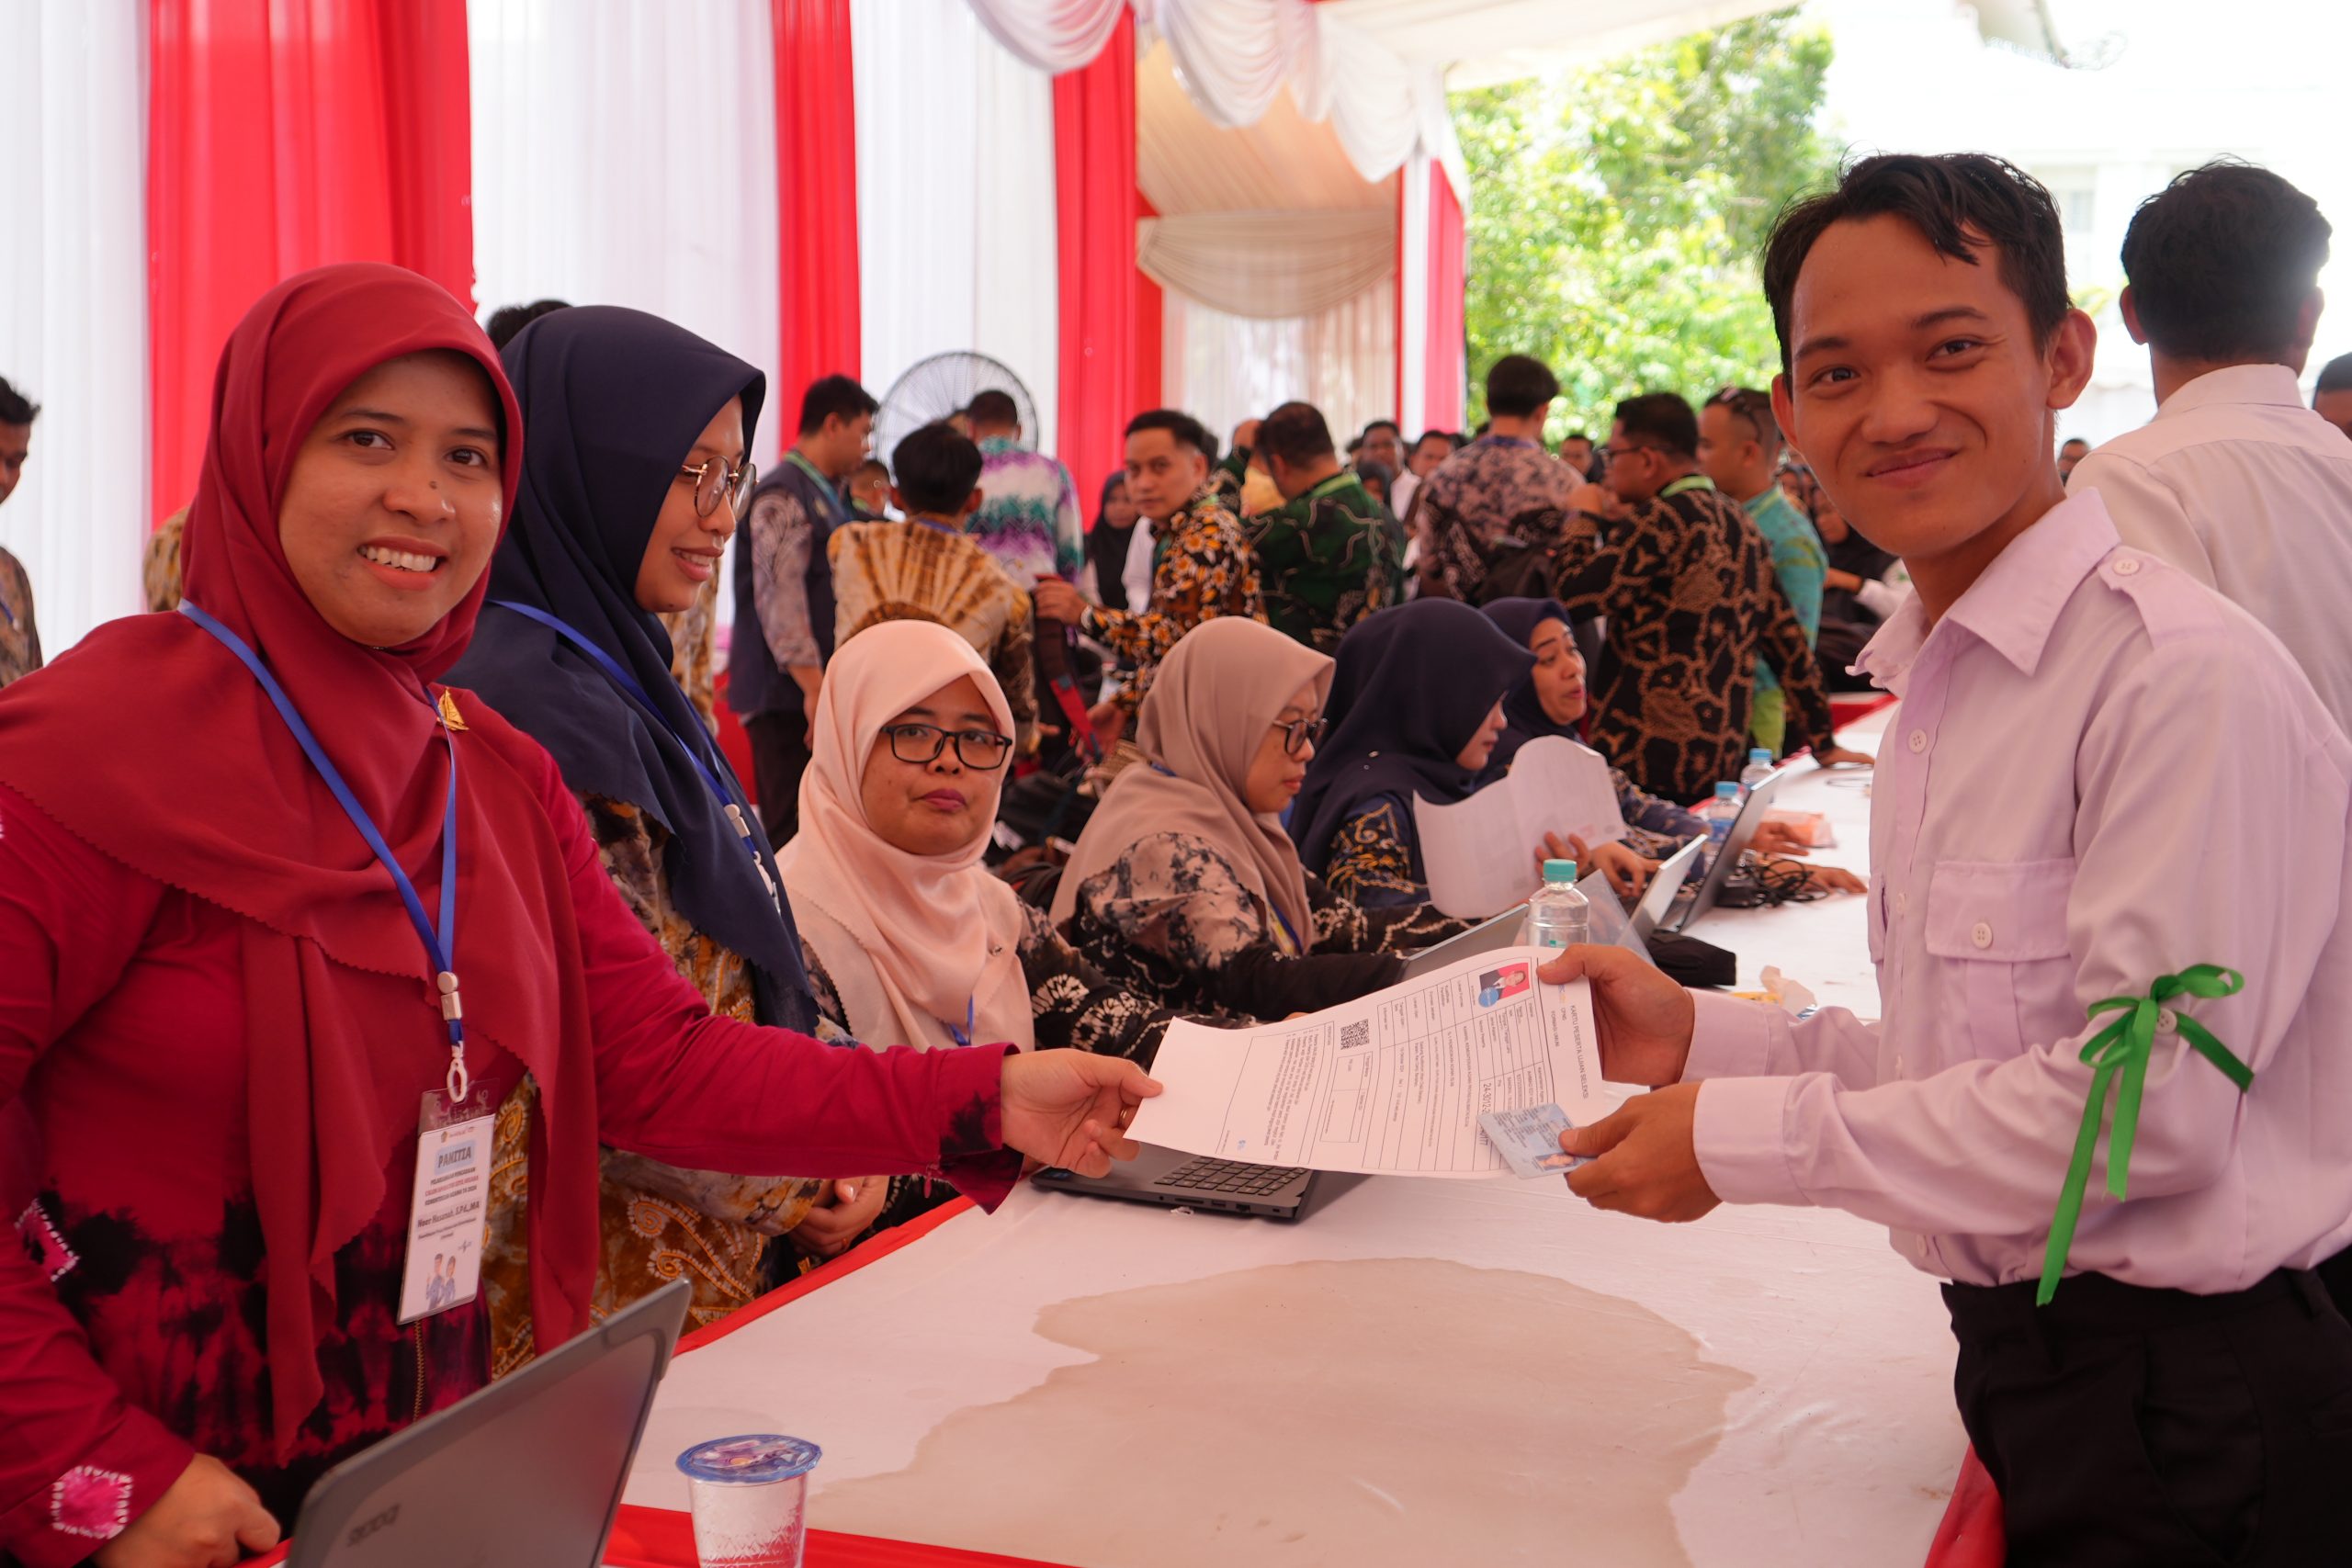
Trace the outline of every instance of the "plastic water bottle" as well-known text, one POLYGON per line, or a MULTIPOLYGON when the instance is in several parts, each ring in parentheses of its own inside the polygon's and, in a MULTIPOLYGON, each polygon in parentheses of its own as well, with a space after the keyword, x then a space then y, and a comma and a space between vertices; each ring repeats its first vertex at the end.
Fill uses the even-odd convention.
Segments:
POLYGON ((1590 910, 1589 901, 1577 886, 1577 868, 1575 861, 1554 859, 1544 862, 1544 887, 1529 900, 1525 939, 1529 945, 1554 950, 1584 943, 1589 941, 1590 910))
POLYGON ((1756 748, 1749 750, 1747 764, 1742 773, 1738 783, 1740 795, 1743 799, 1751 793, 1757 784, 1772 774, 1774 771, 1772 753, 1766 748, 1756 748))
POLYGON ((1697 814, 1708 825, 1709 845, 1704 857, 1710 867, 1723 849, 1742 809, 1742 787, 1737 782, 1724 781, 1715 785, 1715 798, 1700 807, 1697 814))

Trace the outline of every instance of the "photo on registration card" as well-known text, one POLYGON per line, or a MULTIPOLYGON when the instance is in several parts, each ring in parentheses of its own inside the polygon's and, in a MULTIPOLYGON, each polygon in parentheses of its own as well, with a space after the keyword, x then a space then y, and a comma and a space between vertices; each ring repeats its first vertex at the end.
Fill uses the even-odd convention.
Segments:
POLYGON ((1530 967, 1524 962, 1503 965, 1481 975, 1477 1002, 1484 1009, 1525 993, 1531 985, 1530 967))

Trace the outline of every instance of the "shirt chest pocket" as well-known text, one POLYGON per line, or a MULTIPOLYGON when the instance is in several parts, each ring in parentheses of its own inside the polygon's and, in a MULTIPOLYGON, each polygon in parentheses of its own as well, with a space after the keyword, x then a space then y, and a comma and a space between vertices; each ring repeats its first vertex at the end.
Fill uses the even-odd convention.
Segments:
POLYGON ((2067 941, 2066 916, 2076 863, 2071 858, 2007 863, 1943 862, 1932 871, 1923 941, 1938 976, 1935 990, 1943 1006, 1954 1059, 2009 1059, 2030 1044, 2049 1043, 2075 1032, 2083 1020, 2075 999, 2075 964, 2067 941))

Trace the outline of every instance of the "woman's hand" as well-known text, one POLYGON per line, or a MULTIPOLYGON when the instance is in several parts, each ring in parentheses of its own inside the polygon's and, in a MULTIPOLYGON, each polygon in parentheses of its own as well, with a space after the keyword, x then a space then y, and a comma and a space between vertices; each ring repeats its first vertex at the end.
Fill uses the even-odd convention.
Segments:
POLYGON ((1773 820, 1768 817, 1757 829, 1749 842, 1749 848, 1762 854, 1796 855, 1809 853, 1813 846, 1810 838, 1790 823, 1773 820))
POLYGON ((804 1255, 828 1260, 842 1252, 869 1228, 888 1200, 888 1178, 871 1177, 830 1181, 815 1204, 789 1234, 794 1244, 804 1255))
POLYGON ((1805 877, 1804 891, 1822 893, 1864 893, 1868 891, 1867 883, 1855 874, 1843 868, 1825 865, 1813 865, 1788 860, 1765 862, 1769 869, 1779 873, 1802 872, 1805 877))
POLYGON ((1162 1087, 1125 1059, 1070 1050, 1008 1054, 1003 1063, 1001 1095, 1002 1137, 1006 1146, 1056 1167, 1095 1177, 1106 1175, 1114 1159, 1133 1159, 1139 1146, 1123 1134, 1142 1100, 1160 1094, 1162 1087))
POLYGON ((1580 978, 1590 980, 1602 1074, 1607 1080, 1653 1087, 1679 1082, 1686 1063, 1695 1021, 1695 1009, 1690 994, 1634 953, 1611 945, 1577 945, 1541 966, 1538 976, 1547 984, 1566 984, 1580 978))
POLYGON ((1637 897, 1660 863, 1642 856, 1621 842, 1606 842, 1593 849, 1574 834, 1566 838, 1547 832, 1536 857, 1539 863, 1547 859, 1574 859, 1581 872, 1590 868, 1600 871, 1622 899, 1637 897))
POLYGON ((280 1530, 252 1488, 219 1460, 199 1454, 154 1504, 91 1557, 98 1568, 230 1568, 248 1555, 265 1552, 277 1545, 280 1530))

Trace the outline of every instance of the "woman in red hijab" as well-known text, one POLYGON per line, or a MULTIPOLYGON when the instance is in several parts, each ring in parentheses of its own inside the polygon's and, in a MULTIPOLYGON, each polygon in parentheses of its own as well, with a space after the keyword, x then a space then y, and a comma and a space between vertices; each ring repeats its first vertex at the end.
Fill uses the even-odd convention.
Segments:
POLYGON ((37 1190, 4 1193, 23 1247, 0 1248, 0 1552, 31 1568, 221 1564, 270 1544, 313 1478, 338 1460, 479 1387, 486 1377, 479 1301, 406 1257, 422 1107, 460 1121, 530 1072, 542 1096, 531 1140, 531 1253, 537 1343, 553 1346, 582 1325, 595 1262, 598 1140, 686 1168, 852 1176, 934 1170, 990 1202, 1018 1176, 1019 1154, 1104 1169, 1133 1103, 1155 1089, 1130 1063, 1069 1053, 847 1051, 712 1015, 613 892, 575 802, 544 751, 468 694, 434 684, 467 647, 520 466, 517 410, 494 351, 457 301, 418 276, 357 264, 312 271, 272 289, 234 331, 220 366, 209 442, 184 539, 187 613, 116 621, 0 698, 0 1119, 37 1190))

